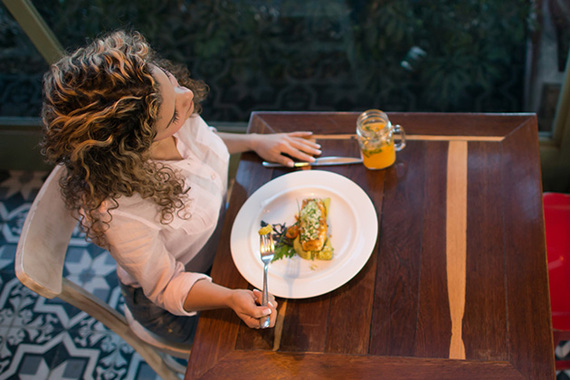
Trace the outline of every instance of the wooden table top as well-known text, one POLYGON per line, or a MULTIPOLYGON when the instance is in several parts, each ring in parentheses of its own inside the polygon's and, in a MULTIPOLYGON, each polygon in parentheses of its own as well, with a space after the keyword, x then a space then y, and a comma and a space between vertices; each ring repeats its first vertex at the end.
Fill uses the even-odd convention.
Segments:
MULTIPOLYGON (((187 372, 186 379, 250 378, 288 378, 477 379, 551 379, 555 377, 536 116, 529 114, 489 114, 389 113, 390 121, 404 127, 408 138, 407 147, 397 155, 396 163, 386 170, 370 171, 359 165, 318 167, 344 176, 358 184, 370 197, 378 214, 379 232, 376 246, 368 262, 354 278, 336 290, 314 298, 295 300, 279 299, 279 319, 275 329, 260 330, 248 329, 231 310, 208 311, 201 314, 187 372)), ((360 156, 354 135, 357 113, 310 113, 258 112, 251 115, 248 133, 266 133, 309 129, 316 134, 324 155, 360 156)), ((268 181, 297 169, 262 167, 260 158, 251 152, 242 155, 212 272, 214 282, 233 288, 252 288, 236 269, 230 253, 230 231, 239 209, 251 194, 268 181)))

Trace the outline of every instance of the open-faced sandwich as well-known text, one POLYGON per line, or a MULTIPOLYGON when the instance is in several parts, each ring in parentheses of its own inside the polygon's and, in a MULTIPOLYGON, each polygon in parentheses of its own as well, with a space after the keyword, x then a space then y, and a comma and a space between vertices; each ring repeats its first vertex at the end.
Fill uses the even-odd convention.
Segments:
POLYGON ((318 199, 320 198, 308 198, 303 200, 299 212, 295 217, 295 223, 288 227, 283 223, 271 225, 261 221, 261 228, 259 234, 273 233, 274 239, 276 240, 274 261, 284 258, 290 258, 297 255, 306 260, 331 260, 333 257, 333 250, 330 240, 330 236, 327 223, 327 217, 329 212, 330 202, 330 198, 318 199))
POLYGON ((301 209, 297 217, 298 223, 298 233, 293 242, 293 247, 299 256, 305 259, 331 260, 334 253, 327 234, 328 229, 327 222, 327 218, 330 202, 330 198, 323 199, 313 198, 303 200, 301 209))

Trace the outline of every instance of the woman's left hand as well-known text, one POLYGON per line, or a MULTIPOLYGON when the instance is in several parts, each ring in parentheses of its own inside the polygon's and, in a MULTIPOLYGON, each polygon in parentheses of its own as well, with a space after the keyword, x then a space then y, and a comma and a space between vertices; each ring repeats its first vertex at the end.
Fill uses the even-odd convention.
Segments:
POLYGON ((286 166, 292 167, 295 161, 289 157, 295 158, 301 161, 314 162, 313 156, 321 154, 320 145, 311 140, 312 132, 293 132, 291 133, 263 134, 258 134, 252 135, 253 140, 252 149, 262 158, 268 161, 279 163, 286 166))

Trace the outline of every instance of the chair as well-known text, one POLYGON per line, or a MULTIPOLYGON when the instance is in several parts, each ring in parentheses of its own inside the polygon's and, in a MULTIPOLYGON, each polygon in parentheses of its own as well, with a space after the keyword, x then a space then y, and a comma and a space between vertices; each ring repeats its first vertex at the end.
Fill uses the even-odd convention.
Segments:
POLYGON ((50 298, 57 297, 92 316, 121 337, 134 348, 162 379, 179 379, 177 373, 185 373, 185 367, 174 360, 171 356, 188 359, 190 352, 190 346, 166 341, 147 330, 135 321, 126 308, 126 318, 100 299, 62 276, 65 257, 72 233, 78 222, 66 208, 60 190, 59 179, 64 171, 63 166, 58 166, 51 173, 40 190, 33 203, 26 218, 16 252, 15 267, 17 277, 26 286, 43 297, 50 298))
MULTIPOLYGON (((543 197, 549 277, 553 329, 554 347, 556 348, 560 342, 570 340, 570 217, 570 194, 552 193, 544 193, 543 197)), ((556 370, 570 369, 570 360, 556 360, 556 370)))

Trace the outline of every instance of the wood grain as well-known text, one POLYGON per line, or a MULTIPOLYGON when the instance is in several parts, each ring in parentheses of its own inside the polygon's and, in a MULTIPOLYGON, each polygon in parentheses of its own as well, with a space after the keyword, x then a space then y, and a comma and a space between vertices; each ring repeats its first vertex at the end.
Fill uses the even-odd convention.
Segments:
POLYGON ((467 190, 467 229, 468 233, 467 246, 467 275, 466 304, 463 322, 463 338, 465 343, 466 357, 473 360, 508 360, 508 354, 505 349, 508 335, 507 329, 505 299, 505 278, 509 270, 505 267, 504 224, 503 200, 505 196, 502 191, 501 165, 502 161, 502 144, 492 144, 481 142, 470 142, 468 146, 469 150, 468 169, 469 186, 467 190), (486 321, 483 326, 479 321, 486 321))
POLYGON ((462 336, 462 325, 465 306, 466 272, 467 204, 467 141, 451 141, 449 145, 447 169, 446 255, 447 286, 451 321, 451 339, 449 353, 450 359, 465 359, 465 349, 462 336))
MULTIPOLYGON (((485 141, 496 142, 501 141, 505 138, 502 136, 461 136, 439 135, 412 135, 408 134, 405 139, 413 141, 415 140, 444 141, 485 141)), ((313 139, 318 140, 356 140, 357 137, 356 134, 317 134, 312 136, 313 139)))
MULTIPOLYGON (((405 130, 407 134, 414 135, 478 136, 507 137, 513 130, 513 126, 517 127, 536 116, 532 114, 481 114, 459 113, 410 113, 388 112, 388 116, 393 124, 400 124, 405 130)), ((356 123, 359 113, 355 112, 253 112, 250 121, 250 130, 255 130, 261 133, 301 130, 312 131, 316 134, 355 134, 356 123)))
POLYGON ((375 287, 371 334, 369 351, 371 355, 414 356, 418 318, 419 293, 423 220, 418 213, 422 210, 424 202, 423 186, 425 182, 424 169, 428 162, 426 155, 427 143, 413 140, 404 151, 399 152, 396 164, 385 171, 384 197, 380 227, 377 272, 375 287))
POLYGON ((474 379, 499 380, 519 380, 525 378, 508 362, 485 362, 461 360, 427 359, 400 357, 379 357, 356 355, 347 355, 333 354, 327 355, 306 353, 298 354, 285 353, 236 351, 219 363, 217 367, 204 374, 203 379, 250 379, 254 380, 279 379, 287 380, 292 379, 314 380, 329 379, 370 379, 399 380, 403 379, 418 380, 436 379, 441 380, 474 379))
MULTIPOLYGON (((536 116, 527 114, 463 114, 389 113, 390 120, 403 126, 410 137, 406 148, 397 154, 396 164, 386 170, 370 171, 359 165, 318 168, 346 176, 363 188, 374 204, 379 218, 379 233, 376 248, 361 272, 346 284, 327 294, 305 300, 280 300, 280 327, 261 331, 247 328, 230 309, 202 312, 188 367, 186 379, 248 378, 305 379, 338 378, 431 379, 550 379, 555 378, 544 233, 536 116)), ((252 114, 248 133, 262 133, 310 130, 316 134, 340 137, 319 139, 324 155, 359 156, 358 145, 353 137, 357 113, 256 112, 252 114)), ((264 183, 294 170, 286 168, 264 169, 258 156, 246 152, 240 163, 212 273, 214 282, 233 288, 251 287, 237 271, 231 257, 229 237, 235 216, 246 199, 264 183)))
POLYGON ((552 351, 552 328, 548 292, 548 276, 546 256, 542 254, 545 250, 545 243, 540 174, 540 168, 537 164, 538 160, 538 143, 537 130, 534 126, 536 119, 532 118, 511 133, 503 145, 502 183, 504 196, 505 264, 507 271, 506 282, 507 322, 509 331, 508 342, 509 359, 513 364, 528 379, 553 378, 545 375, 552 366, 554 358, 552 351))
POLYGON ((421 253, 418 314, 415 355, 419 357, 444 358, 449 358, 449 344, 451 337, 451 323, 447 290, 446 255, 446 200, 447 172, 441 169, 447 166, 448 141, 426 143, 425 157, 428 162, 425 168, 425 176, 430 179, 424 182, 422 210, 421 216, 423 221, 422 228, 421 253))
POLYGON ((279 305, 278 312, 279 312, 276 323, 274 328, 274 332, 273 351, 278 351, 280 348, 281 339, 283 331, 283 326, 287 308, 287 304, 288 300, 284 299, 279 301, 279 305))

